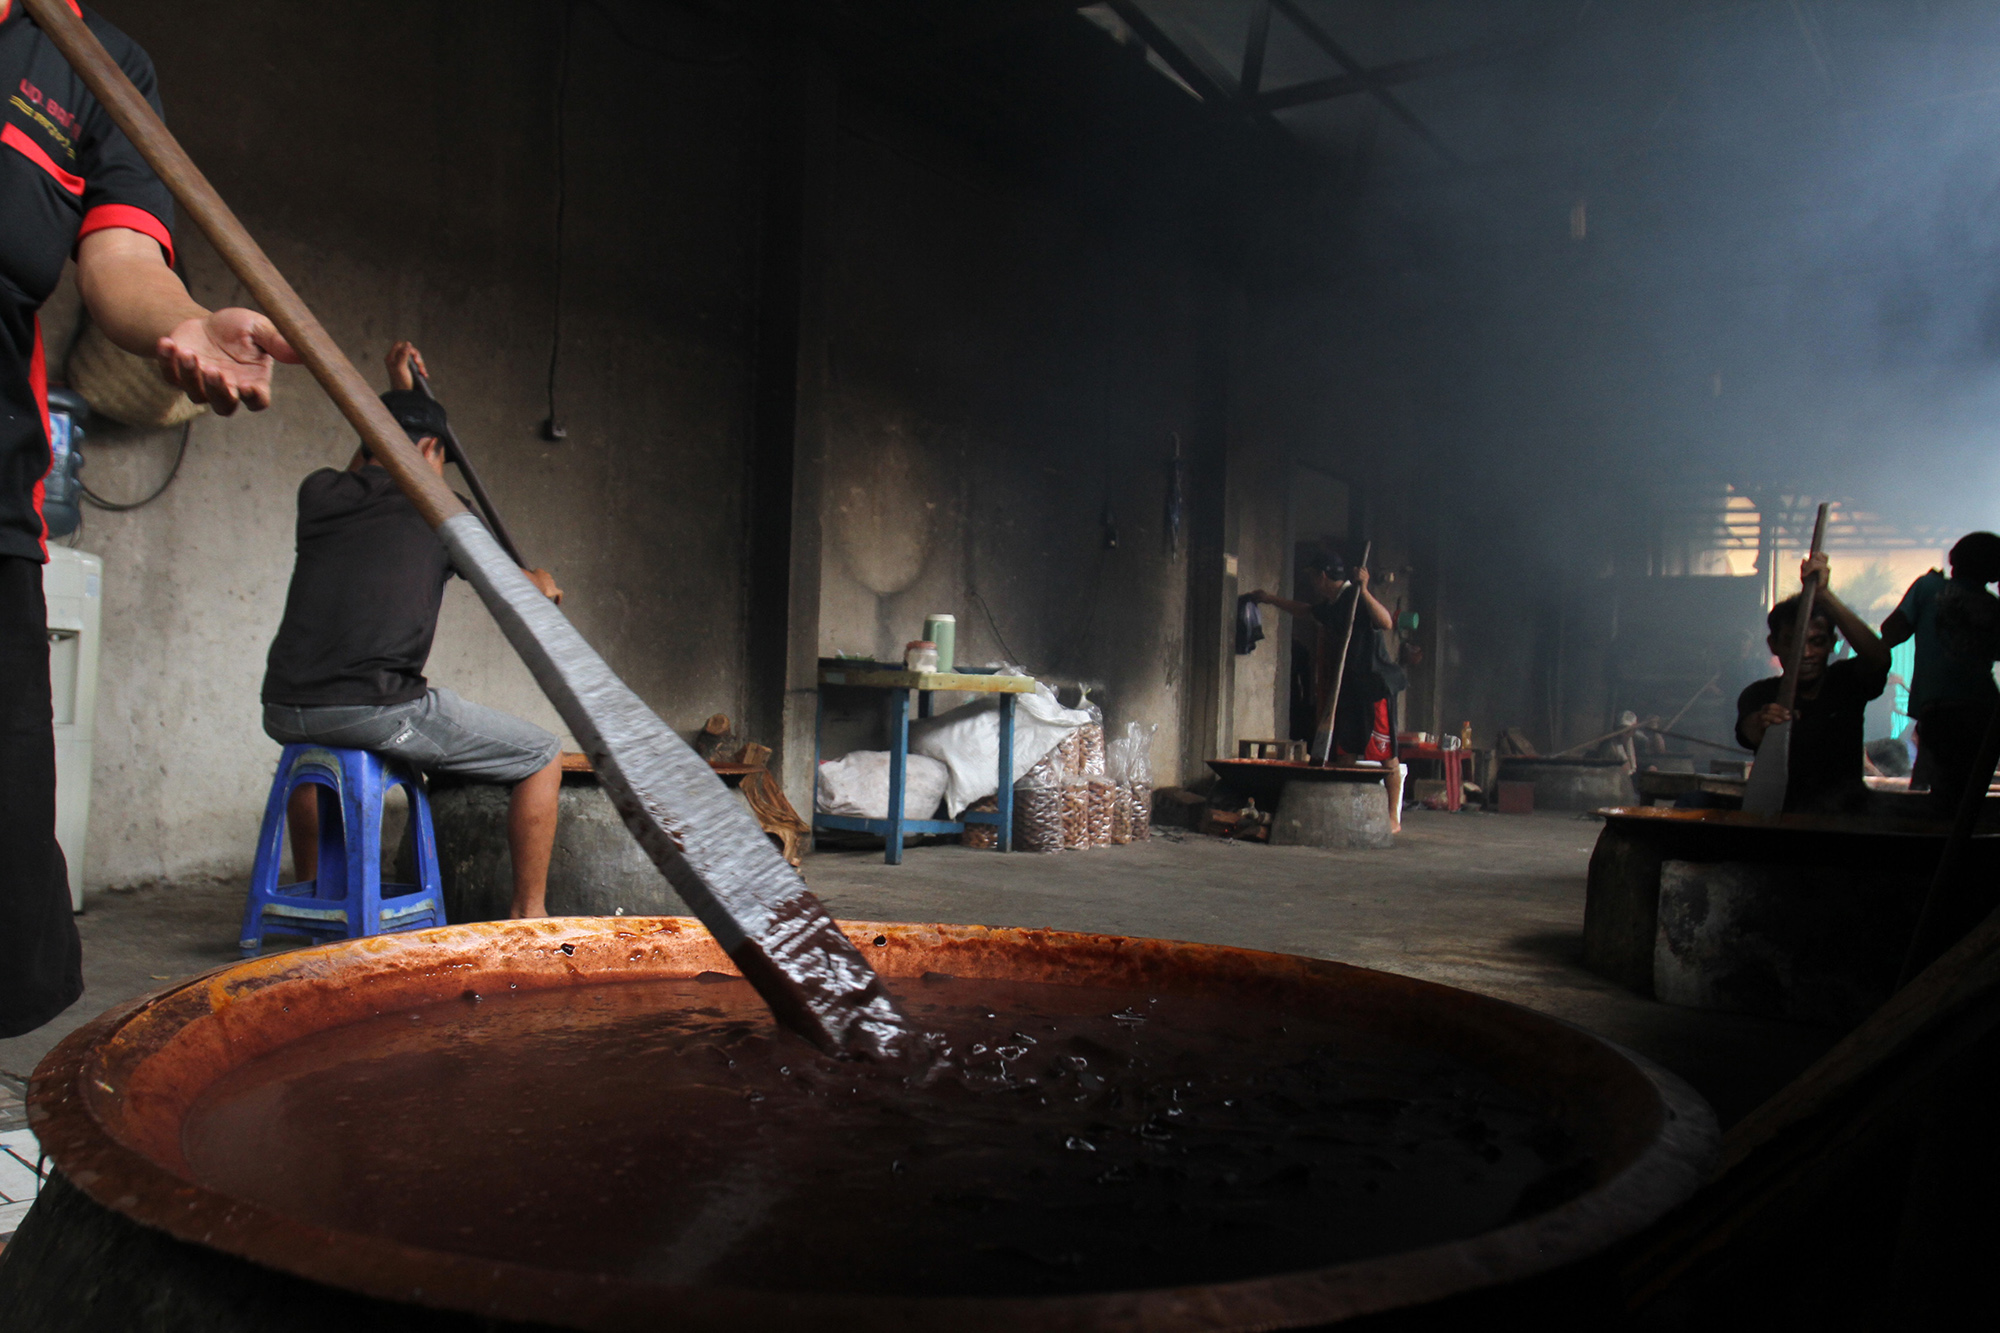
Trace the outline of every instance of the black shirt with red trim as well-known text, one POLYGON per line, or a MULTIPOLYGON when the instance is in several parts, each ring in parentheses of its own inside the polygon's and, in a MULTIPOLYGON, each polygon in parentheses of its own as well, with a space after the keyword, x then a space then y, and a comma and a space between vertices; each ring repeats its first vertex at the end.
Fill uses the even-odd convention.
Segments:
MULTIPOLYGON (((83 236, 98 230, 123 227, 155 238, 171 258, 172 197, 17 0, 0 0, 0 555, 46 559, 41 487, 51 460, 46 407, 46 367, 36 314, 60 279, 63 265, 83 236)), ((159 102, 152 63, 140 47, 93 12, 79 9, 91 30, 157 111, 159 102)))

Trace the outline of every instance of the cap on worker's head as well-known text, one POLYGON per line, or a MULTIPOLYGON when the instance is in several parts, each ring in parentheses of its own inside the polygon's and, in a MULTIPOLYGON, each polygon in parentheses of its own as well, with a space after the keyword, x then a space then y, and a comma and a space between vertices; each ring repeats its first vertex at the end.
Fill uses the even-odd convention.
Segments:
POLYGON ((1982 584, 2000 580, 2000 536, 1990 532, 1980 531, 1968 534, 1955 543, 1949 554, 1949 560, 1955 574, 1977 578, 1982 584))
POLYGON ((1299 569, 1302 574, 1314 571, 1325 573, 1331 578, 1340 579, 1346 575, 1346 563, 1337 551, 1328 546, 1316 544, 1307 550, 1300 560, 1299 569))
POLYGON ((380 399, 414 442, 428 436, 441 438, 447 428, 447 418, 443 405, 415 389, 396 389, 383 393, 380 399))

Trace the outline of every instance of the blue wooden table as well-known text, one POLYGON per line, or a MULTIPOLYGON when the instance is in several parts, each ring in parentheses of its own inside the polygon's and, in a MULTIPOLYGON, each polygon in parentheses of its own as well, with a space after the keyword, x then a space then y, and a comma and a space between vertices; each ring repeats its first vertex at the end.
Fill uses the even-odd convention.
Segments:
MULTIPOLYGON (((1014 695, 1033 692, 1036 684, 1032 677, 970 672, 916 673, 873 663, 822 663, 818 679, 820 685, 883 690, 888 693, 890 763, 888 817, 882 820, 818 813, 816 780, 813 828, 873 834, 885 838, 885 864, 900 864, 906 835, 962 833, 969 823, 997 825, 1000 852, 1012 851, 1014 695), (913 689, 918 695, 918 717, 931 717, 934 692, 990 693, 999 695, 999 736, 997 812, 966 811, 959 820, 911 819, 904 817, 909 725, 909 695, 913 689)), ((819 763, 819 727, 816 719, 815 774, 819 763)))

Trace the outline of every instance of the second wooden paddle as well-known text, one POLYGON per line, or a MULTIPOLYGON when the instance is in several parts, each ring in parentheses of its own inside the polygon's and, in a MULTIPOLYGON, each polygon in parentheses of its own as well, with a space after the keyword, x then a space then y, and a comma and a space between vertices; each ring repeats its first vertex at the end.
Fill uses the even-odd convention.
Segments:
POLYGON ((1365 569, 1372 552, 1372 540, 1366 544, 1354 578, 1350 580, 1354 595, 1347 617, 1333 687, 1329 694, 1324 722, 1325 736, 1321 749, 1320 762, 1323 767, 1331 763, 1339 698, 1344 682, 1348 654, 1352 644, 1357 614, 1363 595, 1363 587, 1358 580, 1359 571, 1365 569))
MULTIPOLYGON (((1782 813, 1788 788, 1792 720, 1770 726, 1761 739, 1745 790, 1743 808, 1746 813, 1773 816, 1782 813)), ((1818 575, 1807 580, 1799 597, 1798 612, 1787 641, 1781 681, 1776 702, 1789 712, 1796 708, 1799 672, 1819 585, 1818 575)), ((1822 503, 1818 508, 1809 554, 1820 555, 1830 504, 1822 503)))

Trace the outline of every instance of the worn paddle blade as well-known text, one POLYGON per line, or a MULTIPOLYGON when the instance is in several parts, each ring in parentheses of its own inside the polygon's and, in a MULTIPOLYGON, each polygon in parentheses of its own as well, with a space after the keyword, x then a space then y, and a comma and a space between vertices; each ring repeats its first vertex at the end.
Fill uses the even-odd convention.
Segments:
POLYGON ((717 775, 616 676, 557 608, 534 588, 475 516, 461 512, 438 528, 456 569, 472 585, 585 750, 618 811, 647 853, 784 1024, 822 1048, 840 1054, 890 1058, 915 1053, 916 1036, 875 973, 717 775))
POLYGON ((1745 787, 1742 809, 1747 813, 1774 816, 1782 812, 1787 792, 1791 721, 1769 726, 1762 738, 1745 787))

